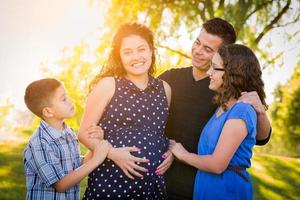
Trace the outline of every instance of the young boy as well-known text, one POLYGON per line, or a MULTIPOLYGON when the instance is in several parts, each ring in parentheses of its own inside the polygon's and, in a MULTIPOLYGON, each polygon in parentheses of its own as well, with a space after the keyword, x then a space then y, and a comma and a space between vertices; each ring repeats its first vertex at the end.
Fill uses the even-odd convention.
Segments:
MULTIPOLYGON (((40 125, 30 140, 24 151, 24 163, 26 179, 27 191, 26 199, 42 199, 49 200, 53 199, 58 200, 64 199, 69 200, 76 200, 80 198, 80 189, 79 182, 86 176, 94 170, 97 166, 103 162, 106 157, 111 146, 106 140, 101 140, 95 149, 93 154, 89 154, 90 159, 86 159, 81 166, 79 144, 76 135, 64 122, 65 118, 70 118, 74 116, 74 108, 71 100, 67 95, 63 85, 55 79, 42 79, 32 82, 26 89, 24 99, 27 106, 31 111, 41 119, 40 125)), ((94 126, 86 130, 92 137, 101 136, 100 127, 94 126)))

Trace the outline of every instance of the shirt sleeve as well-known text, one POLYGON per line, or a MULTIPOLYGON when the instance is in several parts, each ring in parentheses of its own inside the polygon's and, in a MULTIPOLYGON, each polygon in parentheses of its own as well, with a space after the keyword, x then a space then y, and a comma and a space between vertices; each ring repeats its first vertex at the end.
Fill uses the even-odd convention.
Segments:
POLYGON ((54 151, 52 146, 48 144, 42 144, 38 145, 32 145, 30 146, 32 157, 32 162, 35 167, 36 172, 41 180, 45 185, 49 187, 56 182, 65 176, 60 157, 54 151))
POLYGON ((249 104, 242 103, 238 103, 238 104, 234 106, 228 116, 228 119, 240 119, 244 121, 247 127, 248 134, 252 134, 251 136, 255 138, 256 136, 256 129, 257 119, 257 115, 253 107, 249 104))
POLYGON ((171 70, 168 70, 164 72, 158 76, 158 78, 163 80, 167 82, 169 85, 171 81, 171 70))
POLYGON ((263 140, 256 140, 256 145, 262 146, 268 143, 271 137, 272 131, 272 127, 270 127, 270 129, 269 134, 267 138, 263 140))

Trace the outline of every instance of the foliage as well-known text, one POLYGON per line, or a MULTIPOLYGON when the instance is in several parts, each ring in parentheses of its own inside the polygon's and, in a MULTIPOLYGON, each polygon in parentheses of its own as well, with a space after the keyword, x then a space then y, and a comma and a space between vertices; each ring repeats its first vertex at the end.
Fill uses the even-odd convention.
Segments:
POLYGON ((300 92, 300 63, 299 61, 296 67, 292 76, 285 85, 278 85, 274 93, 275 101, 271 107, 271 116, 273 124, 274 129, 273 138, 269 148, 274 152, 280 153, 289 152, 293 155, 300 155, 300 92))
MULTIPOLYGON (((169 47, 169 41, 173 38, 177 39, 185 35, 191 40, 195 38, 195 31, 199 31, 199 26, 204 22, 214 17, 220 17, 225 19, 233 24, 237 32, 239 40, 260 52, 260 54, 264 61, 271 63, 282 56, 282 52, 270 58, 270 54, 265 47, 259 49, 259 44, 263 38, 274 28, 285 27, 298 22, 300 18, 299 1, 295 0, 233 0, 229 1, 219 0, 209 0, 205 1, 201 0, 182 1, 176 0, 162 0, 140 1, 138 0, 130 1, 112 0, 109 8, 106 13, 106 25, 113 33, 117 27, 124 22, 133 21, 138 21, 147 24, 157 35, 157 47, 163 47, 177 53, 183 50, 179 46, 169 47)), ((284 39, 293 38, 298 30, 296 30, 291 33, 287 33, 284 39)), ((189 57, 185 52, 179 56, 189 57)))
MULTIPOLYGON (((233 0, 226 1, 222 0, 193 0, 189 1, 171 0, 153 0, 149 1, 131 0, 116 0, 106 1, 90 1, 92 7, 99 3, 105 18, 104 25, 100 27, 96 44, 93 45, 83 42, 73 48, 65 48, 62 59, 56 64, 60 67, 60 71, 55 73, 51 70, 52 66, 43 66, 48 70, 44 75, 53 76, 63 81, 69 94, 74 101, 76 112, 76 116, 67 123, 77 131, 80 121, 88 92, 88 85, 104 64, 111 46, 112 36, 121 23, 136 21, 145 24, 151 28, 155 34, 155 39, 157 50, 157 75, 168 69, 174 67, 182 67, 190 65, 190 49, 183 49, 183 46, 191 46, 194 39, 199 32, 200 25, 205 21, 213 17, 221 17, 231 22, 237 31, 239 40, 255 49, 259 54, 262 62, 272 64, 283 55, 281 51, 273 57, 268 50, 272 43, 260 49, 260 44, 263 38, 274 29, 285 29, 298 23, 299 25, 300 11, 299 6, 300 2, 297 0, 233 0), (185 44, 190 41, 190 45, 185 44)), ((298 26, 297 29, 292 31, 286 31, 285 37, 281 39, 292 41, 300 32, 298 26)))
POLYGON ((10 116, 11 110, 15 107, 14 105, 11 101, 10 99, 6 99, 6 102, 0 105, 0 114, 1 112, 0 119, 0 128, 3 128, 8 129, 12 127, 8 127, 8 123, 7 122, 9 114, 10 116))
POLYGON ((65 48, 63 52, 63 57, 59 60, 57 64, 59 65, 61 70, 57 73, 51 72, 50 67, 44 66, 45 76, 50 76, 55 77, 61 81, 62 81, 65 87, 68 94, 71 98, 73 102, 75 108, 76 114, 74 118, 67 120, 69 126, 76 130, 78 129, 80 122, 81 117, 83 113, 83 109, 88 92, 88 85, 93 77, 95 73, 93 69, 97 63, 90 60, 86 58, 87 56, 87 52, 90 52, 90 47, 83 42, 81 44, 73 48, 65 48))

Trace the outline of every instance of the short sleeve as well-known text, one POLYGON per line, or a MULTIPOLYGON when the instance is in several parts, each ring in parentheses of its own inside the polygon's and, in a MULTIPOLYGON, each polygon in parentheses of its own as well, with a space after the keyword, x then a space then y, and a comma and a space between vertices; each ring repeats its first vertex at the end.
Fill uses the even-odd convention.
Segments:
POLYGON ((31 161, 35 169, 35 170, 39 177, 45 185, 49 187, 50 186, 65 176, 64 170, 63 170, 59 156, 54 151, 50 144, 43 144, 39 145, 30 145, 30 149, 32 157, 31 156, 31 161))
POLYGON ((239 119, 243 120, 246 124, 248 133, 252 133, 255 134, 254 137, 256 136, 256 129, 257 119, 257 115, 253 107, 249 104, 244 103, 240 102, 242 103, 237 103, 232 109, 229 114, 227 119, 239 119))
POLYGON ((171 70, 168 70, 164 72, 158 76, 158 78, 163 80, 167 82, 169 85, 171 81, 171 70))
POLYGON ((263 140, 256 140, 256 145, 261 146, 262 146, 268 143, 271 137, 272 131, 272 127, 270 127, 269 134, 267 138, 263 140))

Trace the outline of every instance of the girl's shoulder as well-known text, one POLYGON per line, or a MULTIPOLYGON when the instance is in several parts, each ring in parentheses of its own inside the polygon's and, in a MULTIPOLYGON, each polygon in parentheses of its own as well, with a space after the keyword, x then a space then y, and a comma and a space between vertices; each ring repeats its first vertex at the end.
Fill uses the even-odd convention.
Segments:
POLYGON ((229 114, 228 118, 240 118, 248 121, 249 120, 251 119, 251 121, 254 120, 256 120, 257 116, 255 109, 253 108, 251 104, 246 103, 242 102, 237 102, 232 108, 229 114))
POLYGON ((231 112, 255 112, 255 111, 251 104, 246 103, 242 102, 237 102, 233 107, 231 112))

